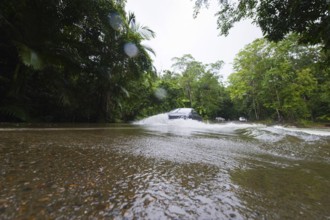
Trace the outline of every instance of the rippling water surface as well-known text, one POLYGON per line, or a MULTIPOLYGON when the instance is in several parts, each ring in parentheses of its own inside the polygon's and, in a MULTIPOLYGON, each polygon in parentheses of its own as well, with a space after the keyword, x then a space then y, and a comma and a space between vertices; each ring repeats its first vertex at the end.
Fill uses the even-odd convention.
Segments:
POLYGON ((132 219, 330 219, 330 129, 303 129, 274 126, 270 127, 259 124, 237 123, 211 124, 188 120, 178 120, 168 121, 165 115, 157 115, 135 123, 103 126, 56 126, 4 128, 0 129, 0 218, 5 219, 54 218, 63 219, 71 218, 132 219))

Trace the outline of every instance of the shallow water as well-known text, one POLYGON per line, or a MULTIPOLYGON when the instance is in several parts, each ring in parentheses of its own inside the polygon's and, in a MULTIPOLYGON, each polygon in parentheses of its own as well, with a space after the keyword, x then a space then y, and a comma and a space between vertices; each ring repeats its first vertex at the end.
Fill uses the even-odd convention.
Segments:
POLYGON ((232 123, 220 124, 209 124, 188 120, 167 121, 166 115, 159 115, 131 124, 91 126, 50 126, 6 128, 0 129, 0 219, 84 218, 123 219, 330 219, 330 130, 286 128, 278 126, 270 127, 259 124, 232 123))

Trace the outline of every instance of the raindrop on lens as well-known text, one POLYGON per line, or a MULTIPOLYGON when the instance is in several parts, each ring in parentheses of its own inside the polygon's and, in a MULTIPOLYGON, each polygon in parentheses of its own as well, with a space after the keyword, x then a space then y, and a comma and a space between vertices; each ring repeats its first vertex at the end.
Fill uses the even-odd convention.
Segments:
POLYGON ((124 46, 124 50, 126 54, 130 57, 133 57, 137 56, 138 52, 138 50, 137 46, 133 43, 126 43, 124 46))
POLYGON ((112 28, 116 30, 120 30, 122 26, 122 22, 123 23, 121 18, 119 14, 115 13, 111 13, 108 15, 109 21, 109 22, 112 28))
POLYGON ((156 99, 157 98, 160 100, 164 100, 162 99, 166 98, 167 94, 167 91, 165 89, 161 88, 157 88, 155 92, 156 99))

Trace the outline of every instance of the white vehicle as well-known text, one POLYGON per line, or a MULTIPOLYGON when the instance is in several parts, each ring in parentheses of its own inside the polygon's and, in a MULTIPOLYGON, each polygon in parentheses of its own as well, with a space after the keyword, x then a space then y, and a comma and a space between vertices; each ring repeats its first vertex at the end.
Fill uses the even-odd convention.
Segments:
POLYGON ((248 120, 244 117, 239 117, 239 121, 242 122, 246 122, 248 120))
POLYGON ((225 119, 221 117, 217 117, 214 119, 218 122, 224 122, 225 120, 225 119))
POLYGON ((168 113, 168 118, 171 119, 191 119, 195 120, 202 121, 202 117, 199 115, 198 114, 194 109, 190 108, 177 108, 179 109, 175 109, 168 113))

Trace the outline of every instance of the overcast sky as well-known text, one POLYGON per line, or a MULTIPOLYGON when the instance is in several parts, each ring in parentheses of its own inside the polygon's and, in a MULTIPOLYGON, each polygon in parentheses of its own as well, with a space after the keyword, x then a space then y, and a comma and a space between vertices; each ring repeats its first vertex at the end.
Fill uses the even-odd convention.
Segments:
POLYGON ((226 79, 232 71, 232 63, 235 56, 246 45, 250 43, 257 38, 262 36, 260 29, 253 25, 248 21, 241 22, 231 29, 227 37, 219 36, 219 32, 217 29, 215 13, 218 6, 216 0, 211 4, 209 9, 202 9, 200 13, 196 19, 193 18, 193 9, 194 1, 188 0, 127 0, 126 10, 132 12, 136 15, 136 22, 148 27, 156 32, 156 37, 152 40, 143 43, 153 48, 156 53, 154 60, 154 64, 158 71, 170 69, 173 62, 170 60, 174 57, 180 57, 186 54, 191 54, 197 60, 205 64, 209 63, 213 63, 219 60, 223 60, 225 65, 220 74, 226 79))

